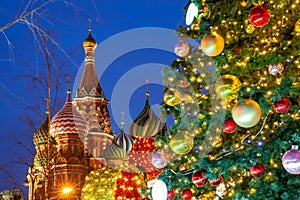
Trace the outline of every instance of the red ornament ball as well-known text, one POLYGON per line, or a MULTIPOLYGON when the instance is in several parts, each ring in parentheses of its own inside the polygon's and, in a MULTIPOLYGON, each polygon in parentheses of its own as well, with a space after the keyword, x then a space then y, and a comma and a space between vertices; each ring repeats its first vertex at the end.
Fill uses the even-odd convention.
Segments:
POLYGON ((262 27, 266 25, 269 22, 270 18, 270 11, 266 8, 264 6, 258 5, 260 6, 255 6, 255 7, 251 9, 249 16, 250 23, 257 27, 262 27))
POLYGON ((173 200, 175 197, 175 192, 172 188, 169 192, 168 190, 167 200, 173 200))
POLYGON ((274 105, 274 110, 278 113, 282 113, 280 114, 288 112, 290 108, 290 103, 288 99, 283 97, 282 96, 281 100, 275 102, 274 105))
POLYGON ((203 187, 207 182, 208 180, 205 176, 204 178, 204 173, 206 173, 202 170, 198 170, 200 171, 195 171, 197 172, 193 173, 192 177, 192 181, 196 186, 201 187, 203 187))
POLYGON ((180 80, 178 84, 179 87, 181 88, 185 88, 189 86, 189 82, 186 80, 180 80))
POLYGON ((193 195, 190 189, 185 189, 182 191, 181 198, 182 196, 182 200, 191 200, 193 196, 193 195))
POLYGON ((231 134, 229 133, 231 133, 235 132, 237 127, 237 126, 233 119, 228 119, 226 120, 225 121, 223 127, 223 132, 231 134))
POLYGON ((250 169, 250 173, 253 177, 258 178, 262 177, 264 174, 265 170, 264 166, 260 163, 258 163, 254 166, 251 166, 250 169))
POLYGON ((216 186, 220 184, 221 183, 223 179, 222 175, 219 175, 217 179, 215 180, 209 180, 209 182, 212 186, 216 186))

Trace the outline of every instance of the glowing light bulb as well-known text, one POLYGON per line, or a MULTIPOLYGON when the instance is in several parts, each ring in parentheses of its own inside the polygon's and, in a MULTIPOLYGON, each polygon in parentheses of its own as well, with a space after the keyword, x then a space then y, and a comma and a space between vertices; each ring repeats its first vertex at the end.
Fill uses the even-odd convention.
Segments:
POLYGON ((67 188, 63 188, 62 193, 64 194, 68 194, 72 192, 74 190, 70 187, 65 187, 67 188))

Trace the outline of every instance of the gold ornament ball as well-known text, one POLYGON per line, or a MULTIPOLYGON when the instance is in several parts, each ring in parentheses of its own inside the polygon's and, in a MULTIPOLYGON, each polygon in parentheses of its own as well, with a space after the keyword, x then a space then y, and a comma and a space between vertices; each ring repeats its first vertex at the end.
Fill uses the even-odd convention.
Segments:
POLYGON ((213 138, 212 139, 210 142, 211 145, 215 148, 217 148, 221 146, 223 141, 222 137, 221 136, 217 136, 213 138))
POLYGON ((223 51, 224 47, 224 40, 222 36, 217 33, 209 33, 203 37, 201 41, 201 45, 200 46, 204 54, 205 54, 212 57, 215 56, 219 55, 223 51))
POLYGON ((172 151, 177 154, 183 155, 189 153, 189 152, 193 147, 194 143, 193 141, 193 137, 190 136, 188 132, 177 132, 175 136, 172 138, 171 139, 169 144, 172 151))
POLYGON ((240 80, 235 76, 234 75, 226 74, 224 75, 222 75, 221 79, 217 81, 216 87, 216 92, 217 94, 220 98, 229 100, 229 101, 236 98, 237 96, 238 91, 241 84, 240 80))
POLYGON ((193 97, 191 95, 184 93, 182 95, 181 93, 180 101, 183 103, 193 103, 194 101, 193 102, 193 97))
POLYGON ((251 24, 247 25, 246 29, 246 33, 251 34, 255 31, 255 26, 251 24))
POLYGON ((298 22, 295 23, 295 27, 294 28, 295 32, 300 33, 300 19, 296 21, 298 22))
POLYGON ((179 91, 177 89, 173 88, 168 88, 164 93, 164 101, 167 105, 172 106, 178 105, 180 102, 180 96, 181 96, 179 91))
POLYGON ((256 101, 249 99, 244 99, 244 104, 240 103, 236 103, 233 108, 232 111, 232 116, 235 123, 244 128, 249 128, 254 126, 260 121, 261 115, 261 109, 259 105, 256 101))

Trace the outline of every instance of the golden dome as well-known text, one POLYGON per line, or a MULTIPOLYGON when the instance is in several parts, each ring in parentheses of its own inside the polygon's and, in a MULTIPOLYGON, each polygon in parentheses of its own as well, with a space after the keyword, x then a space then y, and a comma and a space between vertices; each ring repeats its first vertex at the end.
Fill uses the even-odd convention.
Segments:
POLYGON ((91 33, 91 29, 89 27, 89 29, 88 33, 89 31, 88 37, 84 40, 83 45, 84 48, 89 47, 91 47, 96 48, 97 44, 96 40, 92 37, 91 33))

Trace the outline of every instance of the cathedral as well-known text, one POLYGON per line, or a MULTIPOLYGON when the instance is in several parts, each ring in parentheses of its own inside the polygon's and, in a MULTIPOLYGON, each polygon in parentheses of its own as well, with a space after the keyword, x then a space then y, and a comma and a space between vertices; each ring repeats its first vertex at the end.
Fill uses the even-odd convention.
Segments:
MULTIPOLYGON (((28 200, 84 199, 82 193, 87 177, 96 170, 119 166, 125 163, 133 165, 138 169, 140 173, 145 174, 145 180, 148 182, 155 179, 160 172, 152 165, 150 152, 155 152, 154 135, 164 133, 165 127, 150 107, 148 90, 146 93, 146 100, 145 105, 139 116, 130 124, 129 131, 130 135, 124 132, 124 120, 122 123, 122 129, 117 136, 112 132, 108 107, 109 101, 105 97, 96 70, 94 54, 97 44, 91 33, 91 29, 89 28, 88 36, 83 43, 83 47, 85 52, 84 63, 84 70, 79 87, 73 100, 71 97, 71 91, 68 89, 66 100, 64 106, 51 118, 48 110, 46 113, 45 121, 35 133, 33 139, 36 150, 33 165, 29 167, 25 184, 28 188, 28 200)), ((143 199, 138 197, 134 199, 143 199)))

